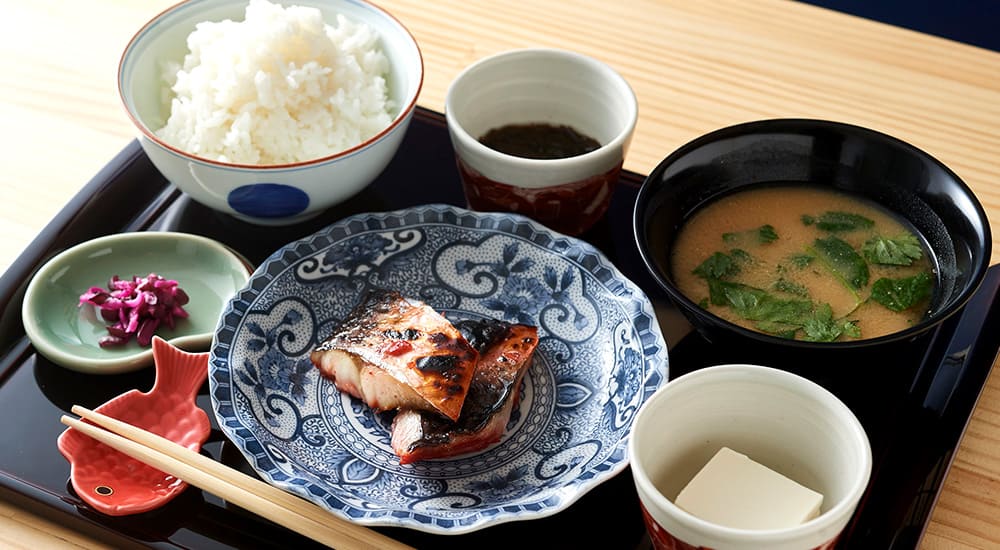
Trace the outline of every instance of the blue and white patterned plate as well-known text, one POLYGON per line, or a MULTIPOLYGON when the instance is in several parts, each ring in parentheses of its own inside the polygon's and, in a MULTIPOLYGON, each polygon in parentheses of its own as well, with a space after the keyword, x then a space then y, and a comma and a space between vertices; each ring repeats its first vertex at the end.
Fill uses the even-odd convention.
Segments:
POLYGON ((627 439, 632 419, 642 402, 668 378, 667 349, 648 298, 590 244, 551 232, 521 215, 478 213, 443 204, 349 217, 274 253, 262 264, 224 312, 212 345, 209 372, 212 403, 221 427, 265 480, 361 524, 405 527, 434 533, 464 533, 502 522, 537 518, 558 512, 627 466, 627 439), (390 288, 428 303, 451 319, 492 317, 539 326, 539 346, 522 388, 521 398, 501 442, 478 453, 401 465, 390 447, 391 413, 376 414, 359 401, 338 392, 310 363, 309 353, 372 287, 390 288))

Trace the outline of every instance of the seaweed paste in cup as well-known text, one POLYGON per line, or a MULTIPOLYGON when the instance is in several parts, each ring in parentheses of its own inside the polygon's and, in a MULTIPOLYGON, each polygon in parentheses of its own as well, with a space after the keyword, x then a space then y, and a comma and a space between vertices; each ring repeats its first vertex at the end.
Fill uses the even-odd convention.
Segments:
POLYGON ((834 547, 868 486, 873 462, 868 436, 852 411, 833 394, 804 377, 782 370, 756 365, 733 364, 708 367, 681 376, 665 384, 642 406, 634 421, 629 444, 630 464, 649 536, 655 549, 680 548, 803 550, 834 547))
POLYGON ((460 72, 447 91, 445 114, 468 207, 481 211, 503 211, 524 214, 559 232, 579 236, 605 215, 618 180, 637 119, 637 99, 625 79, 603 62, 575 52, 544 48, 507 51, 480 60, 460 72))

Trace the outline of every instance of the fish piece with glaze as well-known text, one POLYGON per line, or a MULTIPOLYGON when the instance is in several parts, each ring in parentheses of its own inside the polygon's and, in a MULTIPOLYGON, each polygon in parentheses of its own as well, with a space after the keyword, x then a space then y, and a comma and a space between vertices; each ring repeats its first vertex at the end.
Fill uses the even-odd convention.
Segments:
POLYGON ((331 335, 311 352, 310 359, 323 375, 331 379, 339 390, 360 399, 377 412, 403 408, 437 413, 451 420, 458 420, 475 369, 479 354, 452 323, 428 305, 418 300, 407 298, 395 291, 376 289, 369 292, 333 331, 331 335))
POLYGON ((452 422, 420 410, 404 409, 399 411, 392 422, 391 445, 403 464, 427 459, 448 457, 483 449, 501 440, 512 412, 518 401, 521 382, 532 361, 538 342, 537 328, 529 325, 507 323, 499 320, 488 319, 479 321, 461 321, 455 324, 470 343, 480 354, 478 365, 472 379, 462 412, 457 421, 452 422))

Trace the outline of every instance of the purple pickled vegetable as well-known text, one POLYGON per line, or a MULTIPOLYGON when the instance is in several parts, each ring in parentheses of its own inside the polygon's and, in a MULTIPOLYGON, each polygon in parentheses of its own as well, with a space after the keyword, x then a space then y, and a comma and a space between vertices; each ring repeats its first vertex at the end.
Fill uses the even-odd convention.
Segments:
POLYGON ((112 276, 105 290, 96 286, 81 294, 78 304, 91 304, 98 307, 102 318, 111 325, 107 326, 108 334, 99 340, 100 347, 114 347, 126 344, 134 335, 141 346, 149 346, 156 330, 159 326, 174 327, 177 318, 187 318, 188 314, 183 307, 190 298, 178 285, 178 281, 165 279, 151 272, 147 277, 134 276, 130 279, 121 279, 116 275, 112 276))

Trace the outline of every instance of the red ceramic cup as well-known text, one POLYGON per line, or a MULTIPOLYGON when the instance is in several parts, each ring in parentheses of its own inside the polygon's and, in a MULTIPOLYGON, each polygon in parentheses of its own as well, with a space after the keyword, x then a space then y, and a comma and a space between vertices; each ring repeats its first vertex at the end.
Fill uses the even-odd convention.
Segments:
POLYGON ((473 209, 483 211, 505 211, 523 214, 557 231, 572 235, 582 234, 602 217, 608 208, 637 121, 637 101, 634 93, 623 77, 603 62, 574 52, 554 49, 534 48, 504 52, 478 61, 461 72, 448 89, 446 100, 446 118, 468 204, 473 209), (598 147, 582 154, 560 158, 529 158, 499 151, 481 143, 480 139, 490 131, 510 124, 566 126, 597 141, 598 147))

